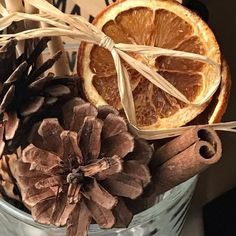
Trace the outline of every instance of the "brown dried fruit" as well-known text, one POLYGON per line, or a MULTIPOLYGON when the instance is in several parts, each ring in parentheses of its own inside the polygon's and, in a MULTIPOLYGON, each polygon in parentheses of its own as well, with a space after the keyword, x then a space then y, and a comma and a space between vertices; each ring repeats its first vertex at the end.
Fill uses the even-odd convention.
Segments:
POLYGON ((57 119, 46 119, 34 128, 31 135, 31 144, 24 149, 21 159, 17 162, 16 176, 22 195, 23 202, 31 207, 33 218, 40 223, 62 226, 67 225, 67 231, 69 236, 87 235, 88 226, 93 219, 101 228, 126 227, 130 223, 132 216, 122 199, 125 197, 135 199, 143 192, 143 188, 151 181, 147 164, 151 156, 151 148, 143 141, 136 140, 129 132, 125 121, 112 109, 106 106, 98 109, 78 98, 75 98, 63 106, 64 124, 60 125, 57 119), (149 155, 140 156, 136 159, 136 150, 149 155), (66 127, 65 131, 62 127, 66 127))

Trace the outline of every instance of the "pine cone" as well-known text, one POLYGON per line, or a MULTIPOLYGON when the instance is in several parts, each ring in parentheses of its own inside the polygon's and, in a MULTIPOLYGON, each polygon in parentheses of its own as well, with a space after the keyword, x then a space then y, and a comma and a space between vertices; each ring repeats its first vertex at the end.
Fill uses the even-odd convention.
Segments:
POLYGON ((127 125, 113 108, 105 106, 98 109, 80 99, 76 98, 66 104, 63 108, 64 124, 60 125, 57 119, 46 119, 34 128, 31 137, 32 144, 25 148, 16 168, 16 178, 22 194, 23 202, 31 208, 33 218, 40 223, 62 226, 67 225, 67 231, 69 236, 87 235, 88 227, 92 219, 102 228, 125 227, 131 222, 132 215, 123 201, 123 197, 134 199, 141 195, 145 186, 150 182, 150 176, 147 165, 151 157, 152 151, 148 144, 144 141, 134 138, 128 131, 127 125))
POLYGON ((0 116, 2 121, 2 125, 0 128, 4 129, 0 151, 0 156, 4 150, 4 154, 8 154, 14 152, 23 141, 25 136, 25 132, 37 121, 54 113, 56 105, 60 105, 64 102, 71 98, 75 87, 75 79, 68 76, 60 77, 54 76, 54 74, 50 73, 43 77, 43 73, 53 66, 53 65, 59 58, 62 52, 59 52, 52 58, 46 61, 38 68, 36 66, 38 58, 47 46, 48 38, 44 38, 36 42, 37 42, 36 46, 30 47, 29 42, 35 42, 33 41, 28 41, 25 48, 25 52, 16 59, 16 40, 11 41, 0 49, 0 64, 5 66, 1 66, 0 71, 1 76, 0 81, 0 116))
POLYGON ((3 196, 3 197, 13 199, 19 201, 20 201, 21 197, 20 198, 20 193, 17 187, 16 182, 13 176, 14 168, 15 165, 18 158, 16 154, 11 154, 13 155, 4 155, 0 161, 0 191, 3 196))

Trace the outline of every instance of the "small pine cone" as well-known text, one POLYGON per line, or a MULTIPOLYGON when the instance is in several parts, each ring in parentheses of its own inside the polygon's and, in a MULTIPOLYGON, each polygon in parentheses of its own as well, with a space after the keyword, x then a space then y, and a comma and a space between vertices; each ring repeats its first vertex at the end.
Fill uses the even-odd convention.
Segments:
POLYGON ((134 137, 129 133, 126 122, 119 116, 117 111, 107 105, 98 109, 78 98, 74 98, 63 107, 64 122, 60 124, 57 119, 46 119, 34 127, 31 137, 31 144, 24 149, 21 158, 17 164, 15 174, 22 196, 23 202, 31 208, 33 218, 40 223, 62 226, 67 225, 67 236, 87 235, 88 227, 92 219, 102 228, 127 227, 132 219, 132 214, 124 203, 123 198, 129 198, 134 199, 141 195, 145 186, 150 182, 149 170, 147 166, 152 154, 152 150, 146 142, 134 137))
POLYGON ((2 151, 0 154, 6 154, 13 153, 20 145, 24 144, 25 138, 27 136, 26 132, 31 128, 34 123, 47 117, 55 116, 56 108, 71 99, 76 94, 75 78, 68 76, 59 77, 54 75, 53 73, 49 73, 43 76, 44 72, 51 68, 55 62, 59 59, 61 52, 56 53, 52 58, 46 61, 40 66, 37 69, 37 62, 38 58, 47 46, 48 38, 43 38, 37 42, 33 50, 29 50, 29 41, 24 53, 17 58, 16 55, 16 40, 11 41, 0 49, 0 64, 3 65, 0 70, 1 75, 0 82, 0 114, 2 126, 4 126, 4 133, 1 141, 4 146, 0 151, 2 151))

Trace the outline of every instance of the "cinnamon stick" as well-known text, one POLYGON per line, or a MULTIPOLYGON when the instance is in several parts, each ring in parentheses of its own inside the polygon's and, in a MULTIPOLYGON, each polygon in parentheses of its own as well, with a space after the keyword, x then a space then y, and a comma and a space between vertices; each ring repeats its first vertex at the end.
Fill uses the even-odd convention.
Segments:
POLYGON ((54 65, 55 74, 59 76, 63 76, 71 74, 70 73, 69 64, 66 52, 64 48, 63 42, 61 38, 62 37, 51 37, 51 41, 48 43, 48 47, 52 57, 54 55, 59 51, 63 52, 60 58, 54 65))
POLYGON ((0 0, 0 4, 5 7, 5 0, 0 0))
MULTIPOLYGON (((66 52, 64 48, 63 42, 61 38, 62 37, 51 37, 51 39, 49 43, 48 42, 48 46, 51 56, 53 56, 59 51, 63 52, 62 53, 59 60, 54 64, 54 71, 56 75, 61 76, 69 75, 70 73, 69 64, 66 52)), ((48 2, 52 4, 54 2, 51 0, 47 0, 48 2)), ((42 24, 42 26, 47 26, 46 24, 42 24)))
MULTIPOLYGON (((25 8, 25 12, 31 14, 38 14, 39 12, 39 10, 30 4, 26 1, 24 1, 25 8)), ((39 24, 40 26, 39 22, 30 20, 25 20, 25 26, 28 30, 29 29, 39 28, 39 24)))
POLYGON ((155 169, 156 168, 173 157, 186 149, 191 146, 198 141, 203 140, 201 141, 206 141, 211 143, 219 139, 216 133, 213 129, 200 126, 196 126, 196 127, 185 132, 185 133, 178 137, 172 140, 165 145, 164 145, 156 151, 151 162, 151 167, 152 165, 155 169))
MULTIPOLYGON (((24 7, 22 1, 23 0, 5 0, 6 9, 10 12, 24 12, 24 7)), ((24 22, 22 21, 20 21, 15 23, 16 27, 12 33, 17 33, 25 30, 24 22)), ((24 51, 24 41, 19 41, 16 48, 19 55, 21 55, 24 51)))
MULTIPOLYGON (((38 14, 39 12, 39 10, 30 4, 26 1, 24 1, 25 11, 26 13, 33 14, 38 14)), ((40 27, 40 23, 36 21, 29 20, 25 20, 25 28, 29 30, 32 29, 38 28, 40 27)), ((42 55, 39 55, 36 63, 38 69, 43 63, 43 59, 42 55)), ((40 39, 35 39, 33 40, 37 41, 40 39)))
POLYGON ((155 173, 152 167, 153 175, 153 179, 155 187, 155 194, 157 195, 165 192, 185 181, 208 168, 211 165, 219 161, 221 157, 222 153, 222 145, 220 139, 214 130, 210 128, 197 127, 188 131, 181 136, 171 141, 162 147, 155 153, 154 158, 151 164, 153 164, 155 168, 155 173))

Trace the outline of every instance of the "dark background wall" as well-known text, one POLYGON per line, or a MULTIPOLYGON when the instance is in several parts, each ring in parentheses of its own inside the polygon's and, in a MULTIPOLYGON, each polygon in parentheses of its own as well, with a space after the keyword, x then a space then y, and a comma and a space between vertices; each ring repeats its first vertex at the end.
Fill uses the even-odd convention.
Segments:
MULTIPOLYGON (((227 60, 230 66, 232 75, 232 88, 230 101, 228 109, 223 121, 231 121, 236 120, 236 0, 201 0, 208 8, 210 14, 209 19, 209 25, 213 30, 217 38, 222 50, 223 54, 227 60)), ((204 203, 208 200, 212 199, 224 192, 236 186, 236 133, 225 133, 221 135, 223 139, 223 157, 221 162, 215 166, 210 169, 201 176, 196 199, 197 199, 198 203, 202 201, 204 203), (203 194, 205 191, 205 195, 203 194)))

